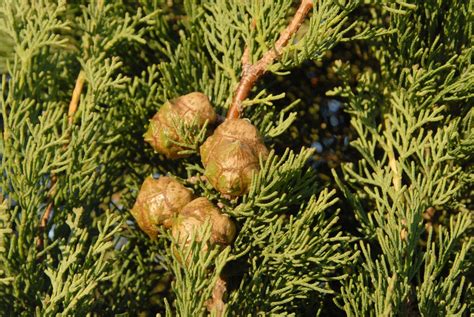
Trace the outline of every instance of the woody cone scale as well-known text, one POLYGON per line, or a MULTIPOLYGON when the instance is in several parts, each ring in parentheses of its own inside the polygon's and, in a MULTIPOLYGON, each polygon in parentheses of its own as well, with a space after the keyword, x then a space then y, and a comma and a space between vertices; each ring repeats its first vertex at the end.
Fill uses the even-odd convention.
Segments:
POLYGON ((201 159, 205 169, 205 175, 214 188, 223 194, 233 196, 240 196, 247 193, 252 179, 252 174, 259 171, 260 167, 259 162, 260 157, 264 159, 268 157, 268 152, 258 131, 249 121, 242 119, 228 119, 222 123, 200 148, 201 159))
POLYGON ((163 225, 164 227, 168 228, 172 226, 172 218, 178 214, 187 203, 191 202, 193 197, 191 191, 172 178, 163 176, 155 180, 152 176, 146 178, 142 185, 135 203, 131 211, 132 214, 140 228, 153 239, 159 234, 159 226, 163 225))
MULTIPOLYGON (((211 232, 210 243, 212 244, 229 245, 234 239, 236 232, 235 225, 227 215, 223 214, 206 198, 200 197, 187 204, 181 211, 172 228, 172 234, 180 244, 186 245, 194 232, 200 228, 206 221, 209 221, 211 226, 211 232)), ((201 239, 201 237, 196 237, 197 241, 201 239)))
POLYGON ((182 142, 176 127, 181 123, 189 126, 194 125, 199 128, 203 127, 206 121, 212 125, 216 120, 216 114, 207 96, 199 92, 193 92, 186 95, 167 101, 152 118, 148 129, 144 136, 145 141, 149 143, 153 148, 157 152, 164 155, 169 159, 176 159, 189 156, 188 155, 178 153, 186 149, 176 143, 182 142))

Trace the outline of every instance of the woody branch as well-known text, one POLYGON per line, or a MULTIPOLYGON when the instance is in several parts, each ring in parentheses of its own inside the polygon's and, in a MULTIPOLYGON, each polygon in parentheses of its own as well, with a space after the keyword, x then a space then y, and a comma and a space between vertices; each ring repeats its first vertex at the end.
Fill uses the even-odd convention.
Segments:
POLYGON ((227 114, 227 119, 235 118, 239 118, 242 110, 242 103, 248 96, 256 82, 267 70, 270 65, 278 58, 279 58, 283 49, 291 38, 298 30, 306 17, 313 6, 313 0, 302 0, 299 7, 291 21, 285 29, 281 33, 279 38, 276 42, 273 49, 266 52, 260 60, 253 64, 250 64, 248 47, 245 48, 242 60, 242 76, 239 84, 235 91, 231 105, 227 114))

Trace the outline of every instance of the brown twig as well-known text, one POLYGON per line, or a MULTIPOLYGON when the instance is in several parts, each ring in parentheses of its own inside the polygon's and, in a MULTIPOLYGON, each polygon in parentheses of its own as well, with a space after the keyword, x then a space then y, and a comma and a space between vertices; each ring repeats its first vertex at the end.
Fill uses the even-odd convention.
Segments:
POLYGON ((225 304, 223 300, 224 295, 227 289, 226 284, 227 284, 225 280, 221 277, 219 276, 213 289, 212 296, 212 298, 208 300, 207 307, 209 312, 215 311, 217 317, 222 317, 225 309, 225 304))
POLYGON ((268 68, 281 54, 282 50, 287 44, 290 39, 297 31, 303 22, 313 5, 313 0, 302 0, 299 7, 290 23, 281 33, 279 38, 276 42, 273 49, 266 52, 261 59, 254 64, 250 64, 248 47, 245 50, 242 59, 243 64, 241 80, 234 94, 232 103, 227 114, 227 119, 235 118, 239 118, 242 109, 242 103, 248 96, 256 81, 265 73, 268 68))
POLYGON ((69 106, 68 111, 68 123, 69 127, 72 125, 73 119, 78 107, 80 97, 85 79, 83 71, 81 71, 78 76, 69 106))
POLYGON ((250 52, 249 47, 245 47, 242 57, 241 61, 242 67, 242 73, 247 73, 251 65, 250 60, 250 52))
MULTIPOLYGON (((50 201, 45 210, 41 218, 39 228, 40 230, 37 244, 38 248, 43 246, 43 234, 47 224, 49 218, 52 212, 54 205, 54 196, 56 192, 57 177, 54 173, 51 177, 51 187, 48 193, 48 198, 50 201)), ((74 116, 77 111, 80 97, 84 83, 85 79, 83 71, 81 71, 78 76, 76 80, 75 87, 73 91, 71 100, 69 104, 68 111, 68 127, 71 127, 73 122, 74 116)), ((67 149, 67 144, 63 147, 67 149)))

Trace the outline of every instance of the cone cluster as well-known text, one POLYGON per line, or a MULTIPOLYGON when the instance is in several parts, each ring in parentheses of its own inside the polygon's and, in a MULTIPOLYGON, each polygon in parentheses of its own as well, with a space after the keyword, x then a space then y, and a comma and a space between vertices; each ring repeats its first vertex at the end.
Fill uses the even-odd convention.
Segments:
POLYGON ((236 231, 235 225, 229 217, 223 214, 208 200, 202 197, 194 199, 191 191, 172 178, 166 176, 155 179, 150 176, 143 183, 134 206, 131 212, 141 229, 148 234, 151 239, 155 239, 159 233, 159 227, 171 228, 172 234, 181 246, 187 246, 193 237, 199 241, 203 237, 195 236, 206 222, 209 221, 211 226, 210 244, 228 245, 233 241, 236 231))
MULTIPOLYGON (((208 199, 201 197, 195 198, 190 190, 174 179, 169 177, 161 177, 157 179, 148 176, 143 184, 131 212, 140 228, 144 231, 153 239, 157 237, 161 226, 170 230, 173 236, 181 247, 187 247, 193 238, 198 241, 203 238, 197 235, 204 223, 209 222, 211 227, 211 235, 209 243, 213 245, 229 245, 236 236, 236 227, 232 220, 226 215, 221 213, 208 199)), ((253 174, 259 171, 260 165, 260 159, 264 159, 268 156, 268 152, 258 131, 249 121, 242 119, 228 119, 217 127, 213 134, 208 138, 200 148, 201 161, 204 167, 206 178, 213 187, 222 194, 234 197, 248 193, 253 174)), ((151 120, 148 130, 144 136, 146 141, 158 152, 170 159, 184 157, 178 152, 185 150, 177 143, 181 142, 176 123, 183 122, 187 125, 195 125, 202 128, 206 122, 213 124, 216 120, 216 114, 208 99, 203 93, 194 92, 169 101, 164 104, 151 120)))
MULTIPOLYGON (((244 119, 228 119, 218 126, 214 132, 204 143, 200 148, 201 160, 205 170, 205 175, 213 187, 221 193, 232 197, 244 195, 248 192, 253 173, 258 172, 260 168, 260 158, 266 159, 268 152, 258 131, 250 122, 244 119)), ((216 120, 216 114, 206 95, 198 92, 194 92, 169 101, 164 104, 151 120, 149 128, 145 135, 145 141, 149 142, 156 151, 171 159, 185 157, 178 153, 185 149, 176 144, 181 141, 177 132, 175 122, 179 121, 196 124, 201 127, 207 122, 213 124, 216 120)))

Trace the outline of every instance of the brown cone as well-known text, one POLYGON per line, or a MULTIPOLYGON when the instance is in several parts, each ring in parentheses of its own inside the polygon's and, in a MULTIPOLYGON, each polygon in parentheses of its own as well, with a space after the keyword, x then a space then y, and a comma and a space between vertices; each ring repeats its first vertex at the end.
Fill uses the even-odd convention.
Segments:
POLYGON ((196 124, 201 129, 207 120, 210 125, 216 121, 216 114, 207 96, 199 92, 194 92, 169 101, 165 103, 150 121, 150 125, 144 136, 145 141, 149 143, 155 150, 170 159, 175 159, 188 156, 177 153, 186 149, 172 142, 182 142, 175 128, 175 123, 182 122, 187 125, 196 124))
POLYGON ((268 152, 258 131, 253 125, 246 120, 240 119, 227 119, 224 123, 219 126, 200 148, 201 158, 203 164, 205 168, 205 175, 214 188, 223 194, 234 196, 238 196, 243 195, 248 192, 252 177, 252 174, 259 171, 259 157, 267 158, 268 152))
POLYGON ((156 179, 150 176, 145 179, 142 185, 136 201, 131 211, 132 215, 136 220, 140 228, 148 234, 153 239, 158 235, 158 226, 163 225, 168 228, 171 227, 171 219, 180 212, 185 205, 192 200, 192 192, 186 188, 181 184, 172 178, 164 176, 156 179))
MULTIPOLYGON (((233 222, 228 216, 223 214, 210 202, 205 198, 201 197, 194 200, 187 204, 181 211, 178 218, 174 222, 172 228, 172 235, 177 240, 179 245, 186 246, 189 244, 192 237, 201 227, 205 222, 209 220, 211 227, 211 231, 210 244, 230 245, 235 237, 236 233, 236 228, 233 222)), ((203 238, 196 235, 195 239, 199 241, 203 238)))

